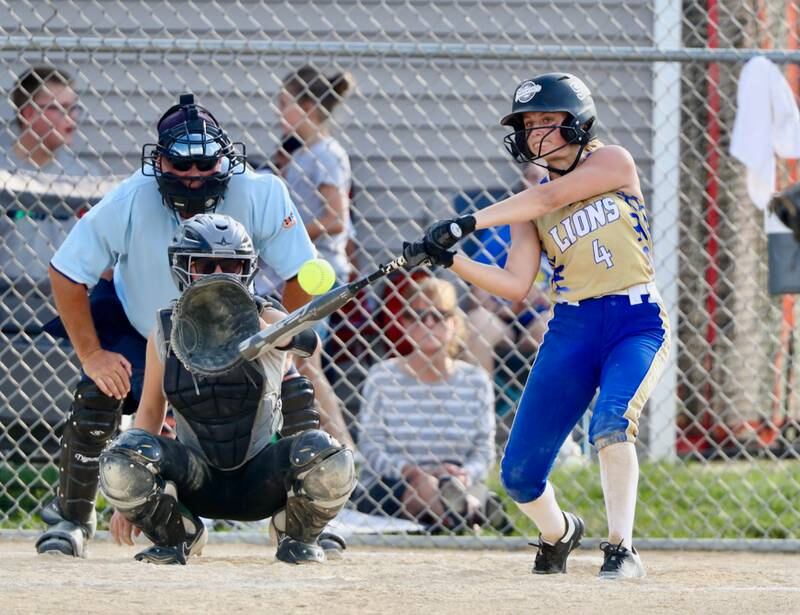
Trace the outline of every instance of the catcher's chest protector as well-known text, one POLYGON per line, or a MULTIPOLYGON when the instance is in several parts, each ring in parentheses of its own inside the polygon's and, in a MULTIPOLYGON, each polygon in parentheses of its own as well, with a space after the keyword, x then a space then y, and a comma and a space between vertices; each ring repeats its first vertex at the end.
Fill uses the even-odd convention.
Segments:
MULTIPOLYGON (((266 380, 258 363, 245 362, 228 373, 215 378, 193 377, 170 350, 167 342, 167 350, 164 366, 163 390, 170 405, 178 415, 178 439, 188 446, 200 449, 211 465, 221 469, 234 469, 250 459, 268 444, 273 432, 273 416, 280 413, 277 403, 277 395, 266 395, 266 380)), ((168 341, 171 322, 171 310, 162 310, 159 315, 159 323, 168 341)))

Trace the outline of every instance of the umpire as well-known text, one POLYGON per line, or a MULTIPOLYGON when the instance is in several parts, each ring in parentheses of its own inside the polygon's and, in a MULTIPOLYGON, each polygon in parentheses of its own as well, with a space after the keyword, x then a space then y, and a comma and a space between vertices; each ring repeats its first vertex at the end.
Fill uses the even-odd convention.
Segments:
MULTIPOLYGON (((199 213, 214 212, 227 215, 244 224, 260 257, 287 281, 282 301, 289 311, 308 301, 295 278, 300 266, 316 253, 284 184, 274 176, 254 173, 247 168, 243 143, 232 142, 212 114, 187 93, 161 117, 157 125, 158 142, 143 145, 140 170, 119 184, 76 224, 50 262, 49 273, 60 322, 49 323, 47 330, 55 335, 69 335, 83 370, 61 439, 58 495, 41 512, 48 527, 36 542, 36 551, 86 557, 86 545, 96 529, 95 500, 98 487, 98 457, 119 426, 121 414, 135 412, 142 390, 147 336, 154 329, 157 312, 178 296, 165 251, 181 222, 199 213), (113 267, 113 279, 102 279, 103 272, 113 267)), ((296 411, 303 422, 312 414, 313 388, 306 379, 297 378, 283 383, 284 414, 296 411)), ((293 429, 291 417, 284 418, 284 433, 293 429)))

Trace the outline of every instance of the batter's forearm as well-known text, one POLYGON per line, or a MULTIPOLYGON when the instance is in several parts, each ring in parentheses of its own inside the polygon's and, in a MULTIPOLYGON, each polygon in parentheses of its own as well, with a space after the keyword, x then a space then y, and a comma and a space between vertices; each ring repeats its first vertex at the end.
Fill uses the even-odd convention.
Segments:
POLYGON ((525 298, 531 288, 520 277, 506 270, 496 266, 480 263, 460 254, 456 254, 451 270, 465 280, 481 288, 494 295, 513 301, 519 301, 525 298))

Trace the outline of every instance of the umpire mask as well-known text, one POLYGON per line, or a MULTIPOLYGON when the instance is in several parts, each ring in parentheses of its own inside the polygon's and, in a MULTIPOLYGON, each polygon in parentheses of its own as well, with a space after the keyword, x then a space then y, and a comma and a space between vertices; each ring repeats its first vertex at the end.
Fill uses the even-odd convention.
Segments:
POLYGON ((236 174, 244 173, 246 157, 244 143, 232 142, 211 113, 203 107, 196 104, 192 94, 180 95, 179 104, 167 110, 158 123, 158 144, 144 144, 142 152, 142 174, 155 177, 165 205, 186 218, 202 213, 214 211, 224 195, 231 177, 236 174))

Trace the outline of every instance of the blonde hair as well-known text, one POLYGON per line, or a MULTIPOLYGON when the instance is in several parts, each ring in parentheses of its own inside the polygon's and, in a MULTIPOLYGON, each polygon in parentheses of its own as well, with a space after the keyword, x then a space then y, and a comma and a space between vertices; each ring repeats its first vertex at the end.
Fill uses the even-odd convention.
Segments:
POLYGON ((402 292, 402 296, 408 307, 414 299, 424 298, 430 301, 436 309, 443 313, 451 313, 454 320, 455 335, 448 348, 448 353, 451 358, 456 356, 462 351, 464 343, 465 322, 463 313, 458 306, 458 293, 454 284, 446 280, 433 277, 428 277, 418 281, 412 281, 406 285, 402 292))
POLYGON ((590 153, 595 151, 599 149, 605 145, 600 139, 595 137, 591 139, 584 149, 585 152, 590 153))

